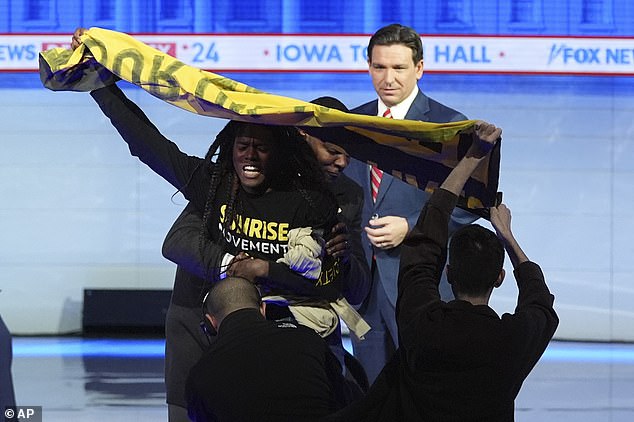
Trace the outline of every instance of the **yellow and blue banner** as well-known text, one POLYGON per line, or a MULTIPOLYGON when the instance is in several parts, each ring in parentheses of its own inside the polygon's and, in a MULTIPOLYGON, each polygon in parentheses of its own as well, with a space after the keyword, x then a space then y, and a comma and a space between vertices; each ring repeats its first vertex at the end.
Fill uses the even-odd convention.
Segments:
MULTIPOLYGON (((124 33, 98 28, 91 28, 82 35, 82 45, 73 51, 57 47, 40 53, 40 75, 44 86, 53 90, 88 91, 113 83, 120 79, 130 82, 160 99, 185 110, 205 116, 266 124, 300 126, 325 140, 343 146, 353 158, 377 165, 383 170, 421 189, 432 191, 442 182, 468 149, 475 120, 439 124, 352 114, 320 106, 292 98, 267 93, 234 80, 186 64, 124 33)), ((465 186, 461 206, 485 216, 487 208, 496 204, 499 170, 500 148, 500 142, 486 161, 472 176, 465 186)))

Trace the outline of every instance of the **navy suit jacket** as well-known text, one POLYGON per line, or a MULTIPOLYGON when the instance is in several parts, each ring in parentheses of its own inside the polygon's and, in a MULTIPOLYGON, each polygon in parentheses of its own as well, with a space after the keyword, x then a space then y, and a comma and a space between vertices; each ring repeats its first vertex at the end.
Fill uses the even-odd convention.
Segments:
MULTIPOLYGON (((369 168, 368 164, 352 159, 349 166, 343 172, 360 185, 364 193, 364 203, 361 223, 363 227, 367 226, 370 219, 373 215, 384 216, 398 216, 406 218, 410 229, 414 227, 424 205, 431 195, 385 173, 382 178, 377 197, 376 203, 372 202, 369 168)), ((373 247, 364 232, 362 238, 366 258, 370 267, 373 253, 376 260, 376 270, 380 281, 391 302, 395 307, 397 296, 397 280, 401 248, 400 246, 386 250, 377 249, 373 252, 373 247)), ((418 94, 407 113, 404 119, 438 123, 467 120, 463 114, 442 104, 427 96, 419 90, 418 94)), ((458 208, 452 215, 450 230, 475 221, 477 216, 458 208)), ((374 100, 351 110, 352 113, 377 116, 378 100, 374 100)))

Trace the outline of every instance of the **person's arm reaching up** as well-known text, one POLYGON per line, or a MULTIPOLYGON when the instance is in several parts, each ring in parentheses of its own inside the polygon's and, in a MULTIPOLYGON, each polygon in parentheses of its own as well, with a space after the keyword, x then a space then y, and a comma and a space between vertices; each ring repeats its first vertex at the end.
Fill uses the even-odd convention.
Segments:
POLYGON ((473 172, 480 164, 498 141, 502 130, 488 123, 480 122, 476 126, 473 143, 465 155, 443 183, 434 193, 423 209, 417 222, 411 233, 406 237, 401 254, 398 283, 398 296, 396 313, 400 344, 406 350, 411 346, 418 344, 419 326, 423 314, 441 303, 438 286, 447 256, 448 229, 451 213, 465 184, 473 172))
POLYGON ((502 242, 514 268, 516 268, 521 264, 529 260, 519 245, 512 232, 511 227, 511 212, 504 204, 500 204, 498 207, 491 207, 490 212, 491 222, 499 238, 502 242))

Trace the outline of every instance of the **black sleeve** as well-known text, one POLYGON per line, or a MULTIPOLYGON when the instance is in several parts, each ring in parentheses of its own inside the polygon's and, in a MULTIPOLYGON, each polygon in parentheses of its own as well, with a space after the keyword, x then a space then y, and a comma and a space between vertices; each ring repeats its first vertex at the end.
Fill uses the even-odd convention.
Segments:
POLYGON ((516 373, 517 377, 514 385, 509 392, 513 394, 518 394, 523 382, 546 349, 558 326, 559 320, 554 308, 554 297, 550 292, 546 284, 545 279, 540 267, 535 262, 527 261, 518 265, 513 272, 519 289, 518 302, 514 314, 503 314, 502 320, 508 327, 509 332, 524 334, 515 340, 512 352, 518 365, 516 373))
POLYGON ((415 227, 405 239, 402 246, 398 280, 398 296, 396 310, 396 316, 401 346, 407 349, 409 345, 414 345, 420 342, 419 338, 420 332, 417 327, 422 315, 433 306, 440 306, 440 295, 438 287, 447 256, 448 226, 451 213, 457 202, 458 197, 443 189, 437 189, 426 204, 422 211, 415 227))
POLYGON ((163 243, 162 252, 164 257, 185 269, 189 273, 208 281, 218 279, 220 271, 225 270, 220 268, 221 263, 224 253, 223 248, 208 237, 204 237, 202 251, 199 244, 202 227, 202 217, 200 213, 190 202, 171 227, 163 243))
POLYGON ((361 220, 363 201, 362 195, 360 200, 356 201, 352 219, 345 219, 344 223, 346 224, 348 229, 350 246, 352 253, 347 264, 343 269, 343 294, 350 304, 355 305, 361 304, 365 299, 370 289, 370 273, 364 251, 361 236, 361 220))
POLYGON ((126 97, 116 84, 92 91, 91 95, 127 144, 132 155, 138 158, 155 172, 183 193, 187 199, 194 202, 197 208, 204 209, 208 184, 207 177, 201 166, 202 159, 185 154, 172 142, 162 135, 144 114, 140 108, 126 97), (194 182, 194 178, 201 179, 194 182))

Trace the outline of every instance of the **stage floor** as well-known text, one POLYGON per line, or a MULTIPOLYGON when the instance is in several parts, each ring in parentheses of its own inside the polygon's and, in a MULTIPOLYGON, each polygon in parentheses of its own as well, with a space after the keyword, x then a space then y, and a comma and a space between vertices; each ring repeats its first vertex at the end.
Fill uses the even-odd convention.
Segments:
MULTIPOLYGON (((163 368, 164 344, 163 339, 128 339, 64 337, 18 337, 13 340, 14 355, 13 374, 18 406, 42 406, 44 422, 70 421, 99 422, 110 420, 141 422, 167 420, 167 408, 164 402, 163 368)), ((634 422, 634 344, 603 344, 568 342, 553 342, 525 383, 516 402, 516 421, 599 422, 634 422)))

